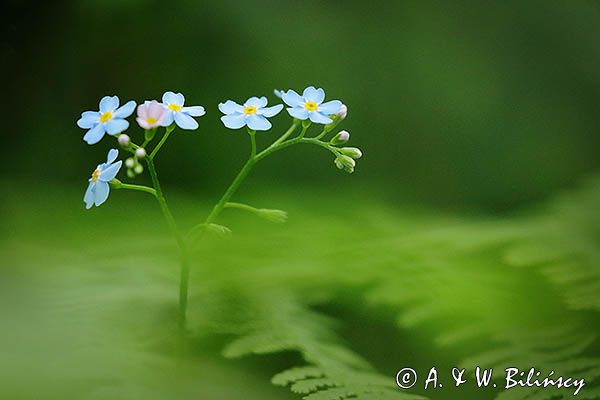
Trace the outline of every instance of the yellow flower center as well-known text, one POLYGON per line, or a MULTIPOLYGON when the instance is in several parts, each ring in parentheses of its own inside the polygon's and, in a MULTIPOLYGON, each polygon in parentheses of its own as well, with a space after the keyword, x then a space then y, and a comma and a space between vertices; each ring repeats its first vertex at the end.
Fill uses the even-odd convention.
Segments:
POLYGON ((315 111, 318 109, 318 105, 314 102, 313 101, 309 101, 305 103, 305 108, 309 111, 315 111))
POLYGON ((173 104, 169 104, 168 107, 171 111, 176 112, 182 111, 181 110, 182 106, 175 104, 171 103, 173 104))
POLYGON ((148 117, 146 120, 146 122, 150 125, 156 124, 158 121, 157 119, 152 117, 148 117))
POLYGON ((100 122, 103 123, 104 123, 108 121, 112 118, 112 113, 110 112, 104 112, 100 117, 100 122))
POLYGON ((101 172, 101 171, 98 167, 97 169, 93 171, 92 176, 91 175, 92 182, 97 182, 100 176, 101 172))
POLYGON ((251 115, 256 113, 257 112, 257 108, 254 106, 245 106, 243 112, 245 113, 243 114, 251 115))

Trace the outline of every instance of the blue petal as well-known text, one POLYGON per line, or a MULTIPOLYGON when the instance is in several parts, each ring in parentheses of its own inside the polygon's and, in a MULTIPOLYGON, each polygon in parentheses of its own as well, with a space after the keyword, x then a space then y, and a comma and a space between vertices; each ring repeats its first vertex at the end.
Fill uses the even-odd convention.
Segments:
POLYGON ((328 124, 332 122, 332 119, 325 115, 319 112, 310 112, 309 115, 310 120, 315 123, 322 124, 328 124))
POLYGON ((172 124, 175 119, 172 114, 176 114, 173 111, 169 110, 168 112, 167 110, 167 115, 165 115, 165 118, 161 124, 163 126, 168 126, 172 124))
POLYGON ((101 100, 99 104, 99 109, 101 113, 109 112, 113 112, 119 105, 119 100, 117 96, 106 96, 101 99, 101 100))
POLYGON ((113 135, 115 135, 125 130, 129 127, 129 123, 127 120, 123 119, 112 119, 104 124, 106 130, 108 134, 113 135))
POLYGON ((84 136, 83 139, 90 145, 98 143, 101 140, 105 133, 105 128, 103 124, 98 124, 87 132, 84 136))
POLYGON ((262 115, 266 117, 271 117, 277 115, 283 108, 283 104, 279 104, 274 106, 260 109, 257 112, 257 114, 262 115))
POLYGON ((175 93, 170 91, 166 91, 168 92, 165 92, 162 98, 162 102, 166 105, 171 104, 175 104, 181 106, 185 105, 184 104, 185 99, 182 93, 175 93))
POLYGON ((327 115, 331 115, 337 113, 340 109, 342 105, 342 102, 338 100, 333 100, 328 102, 320 104, 318 108, 318 111, 322 113, 327 115))
POLYGON ((267 106, 268 102, 267 98, 263 96, 263 97, 260 98, 256 97, 252 97, 247 100, 244 105, 245 106, 252 106, 257 108, 261 108, 267 106))
POLYGON ((107 164, 110 164, 114 162, 118 156, 119 152, 117 149, 110 149, 107 155, 107 164))
POLYGON ((269 130, 272 126, 272 125, 264 116, 255 114, 250 116, 249 116, 246 121, 249 128, 253 130, 260 131, 264 131, 269 130))
POLYGON ((135 108, 136 104, 134 100, 128 102, 124 105, 115 110, 114 115, 115 118, 126 118, 130 116, 133 112, 135 108))
POLYGON ((290 89, 282 94, 282 98, 285 103, 292 107, 302 106, 305 102, 305 100, 297 93, 293 90, 290 89))
POLYGON ((180 112, 176 112, 178 113, 174 113, 174 118, 177 125, 182 129, 192 130, 197 129, 199 125, 198 124, 191 116, 184 114, 180 112))
POLYGON ((108 182, 98 181, 95 183, 94 196, 93 194, 94 202, 95 206, 99 206, 104 203, 107 199, 109 194, 110 188, 108 182))
POLYGON ((225 103, 219 103, 218 107, 221 112, 225 114, 232 114, 238 112, 238 113, 242 113, 244 107, 231 100, 227 100, 225 103))
POLYGON ((325 93, 324 93, 323 89, 319 88, 320 89, 316 89, 312 86, 310 86, 305 89, 303 93, 303 97, 308 101, 312 101, 318 104, 322 103, 325 97, 325 93))
POLYGON ((90 209, 93 205, 94 201, 94 191, 96 184, 97 183, 91 182, 90 182, 85 192, 83 200, 86 205, 86 209, 90 209))
POLYGON ((309 116, 308 117, 308 112, 305 108, 301 107, 297 107, 293 108, 288 108, 287 110, 290 115, 295 118, 302 120, 306 120, 309 116))
POLYGON ((182 112, 194 117, 198 117, 202 116, 206 113, 204 107, 200 106, 191 106, 187 107, 182 107, 181 112, 182 112))
POLYGON ((122 165, 122 161, 121 160, 117 161, 117 162, 106 167, 100 172, 99 181, 102 181, 107 182, 115 178, 119 171, 122 165))
POLYGON ((226 115, 221 117, 221 120, 226 127, 232 129, 238 129, 246 125, 246 120, 244 114, 237 113, 237 114, 226 115))
POLYGON ((85 129, 89 129, 91 128, 98 123, 99 123, 100 114, 98 112, 92 111, 86 111, 81 114, 81 118, 77 121, 77 124, 80 128, 85 129))

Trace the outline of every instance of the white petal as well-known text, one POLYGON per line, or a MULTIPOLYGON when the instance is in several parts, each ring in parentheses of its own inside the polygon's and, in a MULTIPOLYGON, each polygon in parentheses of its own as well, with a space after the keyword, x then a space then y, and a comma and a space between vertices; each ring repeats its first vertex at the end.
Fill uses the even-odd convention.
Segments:
POLYGON ((288 108, 287 110, 290 115, 295 118, 302 120, 306 120, 308 117, 308 111, 303 107, 296 107, 292 108, 288 108))
POLYGON ((221 117, 221 120, 226 127, 232 129, 238 129, 246 125, 246 119, 244 115, 244 114, 237 113, 237 114, 226 115, 221 117))
POLYGON ((107 155, 107 164, 110 164, 114 162, 118 156, 119 152, 117 149, 110 149, 107 155))
POLYGON ((253 130, 260 131, 264 131, 269 130, 272 126, 272 125, 265 117, 260 115, 255 114, 250 116, 249 116, 246 121, 249 128, 253 130))
POLYGON ((305 102, 305 100, 297 93, 293 90, 290 89, 282 94, 282 98, 285 103, 292 107, 302 106, 305 102))
POLYGON ((81 114, 81 118, 77 121, 77 124, 80 128, 85 129, 89 129, 96 125, 98 122, 99 124, 100 117, 100 113, 93 111, 86 111, 81 114))
POLYGON ((182 112, 194 117, 198 117, 202 116, 206 113, 204 107, 200 106, 191 106, 187 107, 182 107, 181 112, 182 112))
POLYGON ((94 197, 94 203, 96 206, 100 206, 102 204, 107 200, 110 190, 110 186, 107 182, 99 181, 95 184, 94 194, 93 199, 94 197))
POLYGON ((182 129, 190 130, 194 130, 198 128, 198 123, 190 116, 186 114, 179 112, 175 113, 174 114, 174 118, 177 125, 182 129))
POLYGON ((90 145, 98 143, 101 140, 105 133, 105 128, 103 124, 98 124, 87 132, 83 137, 84 141, 90 145))
POLYGON ((119 161, 113 164, 111 164, 103 169, 100 174, 99 181, 109 182, 111 180, 115 178, 119 171, 122 165, 122 161, 120 159, 119 161))
POLYGON ((225 114, 242 113, 244 108, 244 107, 231 100, 227 100, 225 103, 221 103, 217 106, 221 112, 225 114))
POLYGON ((261 108, 267 106, 268 102, 267 98, 263 96, 263 97, 260 98, 256 97, 252 97, 247 100, 244 105, 245 106, 252 106, 257 108, 261 108))
POLYGON ((115 110, 114 115, 115 118, 126 118, 130 116, 133 112, 135 108, 136 104, 134 100, 128 102, 124 105, 115 110))
POLYGON ((119 107, 119 100, 117 96, 106 96, 101 99, 101 100, 99 104, 99 109, 101 113, 110 112, 112 112, 119 107))
POLYGON ((108 134, 113 135, 115 135, 126 130, 129 126, 129 122, 127 120, 123 119, 111 119, 111 120, 105 123, 104 125, 106 130, 108 134))
POLYGON ((277 115, 283 108, 283 104, 279 104, 271 107, 266 107, 258 110, 256 114, 262 115, 266 117, 271 117, 277 115))

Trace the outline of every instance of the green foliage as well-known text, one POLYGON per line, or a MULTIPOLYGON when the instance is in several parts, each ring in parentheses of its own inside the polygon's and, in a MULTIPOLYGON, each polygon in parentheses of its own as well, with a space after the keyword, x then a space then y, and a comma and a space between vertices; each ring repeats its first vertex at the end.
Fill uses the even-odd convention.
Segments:
MULTIPOLYGON (((208 234, 194 254, 191 278, 190 321, 186 338, 177 335, 174 290, 177 284, 176 254, 150 198, 137 202, 135 211, 109 207, 87 215, 65 210, 64 198, 50 190, 43 200, 17 189, 2 201, 7 212, 0 247, 2 269, 0 311, 5 327, 0 334, 0 347, 11 368, 3 368, 0 393, 29 399, 38 398, 43 387, 47 397, 111 398, 234 398, 225 389, 234 388, 246 371, 253 371, 247 398, 286 398, 277 386, 289 386, 291 398, 376 400, 416 398, 419 394, 430 398, 567 399, 573 395, 568 389, 515 389, 472 393, 397 389, 394 380, 396 370, 414 364, 430 367, 432 358, 439 367, 456 366, 472 371, 475 365, 499 370, 512 366, 586 378, 586 385, 576 398, 595 399, 599 398, 600 364, 598 356, 598 304, 600 224, 596 210, 600 200, 600 182, 596 178, 529 213, 499 218, 442 215, 404 207, 391 208, 368 198, 287 193, 271 200, 291 210, 287 225, 265 224, 250 214, 227 211, 222 223, 236 229, 227 239, 208 234), (22 393, 22 376, 35 376, 38 383, 22 393), (321 207, 335 211, 326 217, 301 211, 321 207), (148 221, 143 225, 114 222, 128 219, 148 221), (220 351, 232 360, 218 362, 220 351), (40 231, 39 226, 54 226, 52 231, 40 231), (274 387, 264 386, 271 375, 274 387), (219 381, 218 376, 238 377, 219 381), (47 360, 63 359, 59 365, 47 360), (390 339, 389 330, 399 339, 390 339)), ((178 207, 191 223, 204 213, 203 206, 182 197, 175 198, 178 207)), ((251 204, 262 204, 261 199, 249 199, 251 204)))

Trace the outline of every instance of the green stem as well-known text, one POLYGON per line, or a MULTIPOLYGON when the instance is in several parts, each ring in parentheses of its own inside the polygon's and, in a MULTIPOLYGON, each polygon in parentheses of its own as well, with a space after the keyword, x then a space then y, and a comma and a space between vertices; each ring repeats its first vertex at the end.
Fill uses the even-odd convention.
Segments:
POLYGON ((165 133, 159 142, 150 154, 149 157, 150 159, 154 159, 154 158, 160 149, 167 140, 169 136, 173 131, 176 125, 172 124, 170 126, 166 127, 166 129, 165 133))
POLYGON ((256 162, 256 142, 254 133, 250 133, 251 143, 251 153, 249 158, 219 201, 214 207, 205 222, 205 224, 212 223, 218 216, 225 207, 226 204, 238 189, 240 185, 247 176, 256 162))
POLYGON ((160 184, 152 157, 147 157, 146 161, 153 185, 156 192, 156 197, 164 217, 181 251, 180 289, 179 294, 179 324, 182 330, 185 326, 188 298, 189 274, 189 260, 187 247, 184 239, 177 227, 176 223, 166 201, 160 184))
POLYGON ((118 184, 114 187, 117 189, 124 189, 138 191, 145 192, 150 194, 156 197, 156 190, 147 186, 130 184, 123 183, 118 184))
POLYGON ((225 208, 234 208, 255 213, 259 210, 258 209, 249 205, 241 203, 232 202, 228 202, 225 204, 225 208))
POLYGON ((276 146, 271 146, 256 155, 255 160, 257 162, 271 154, 275 152, 296 144, 300 143, 317 145, 321 147, 325 148, 337 155, 340 154, 338 149, 328 143, 315 138, 306 138, 299 136, 279 144, 276 146))
POLYGON ((279 138, 273 143, 270 147, 276 146, 282 142, 290 136, 296 129, 300 124, 301 120, 294 119, 294 120, 290 128, 279 138))

